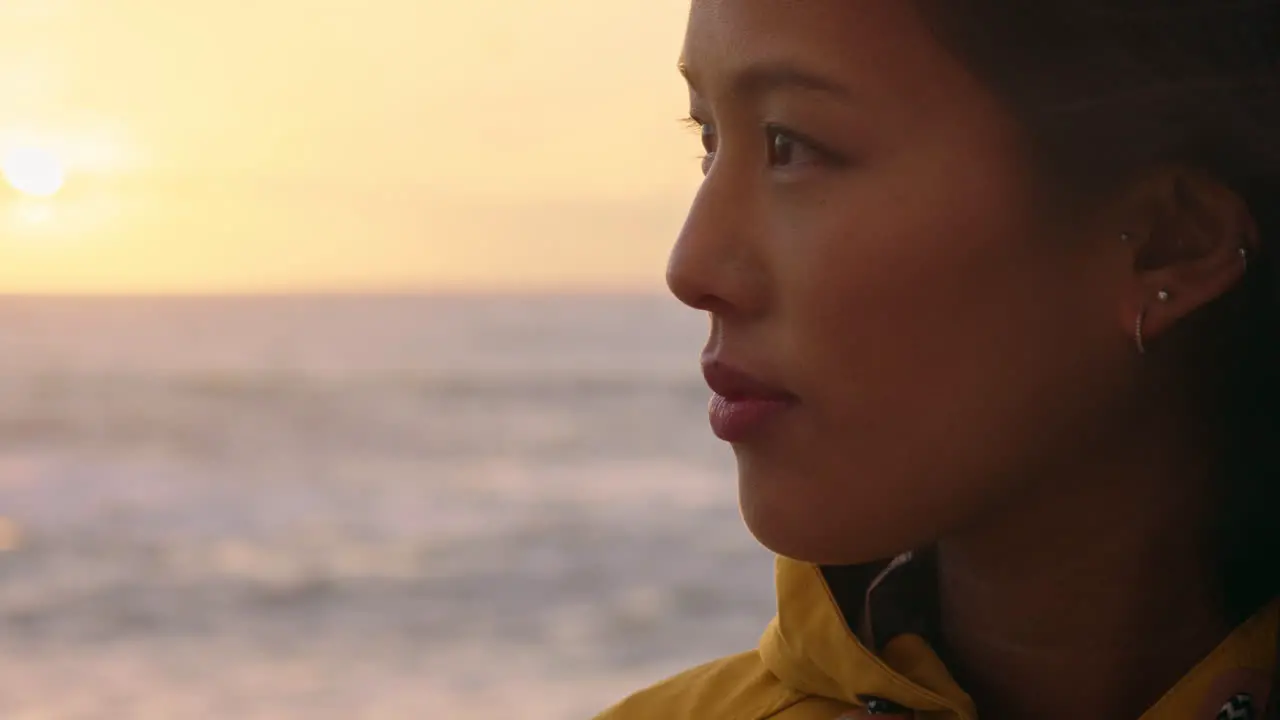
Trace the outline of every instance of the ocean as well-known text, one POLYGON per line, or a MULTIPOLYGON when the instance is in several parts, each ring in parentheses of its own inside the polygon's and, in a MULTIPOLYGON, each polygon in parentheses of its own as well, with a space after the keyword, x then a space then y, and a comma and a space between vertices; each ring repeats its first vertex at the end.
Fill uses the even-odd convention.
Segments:
POLYGON ((694 663, 752 648, 773 612, 772 561, 740 524, 732 454, 709 434, 697 358, 706 334, 706 319, 661 296, 283 297, 245 298, 0 298, 0 719, 117 719, 400 718, 584 720, 627 693, 694 663))

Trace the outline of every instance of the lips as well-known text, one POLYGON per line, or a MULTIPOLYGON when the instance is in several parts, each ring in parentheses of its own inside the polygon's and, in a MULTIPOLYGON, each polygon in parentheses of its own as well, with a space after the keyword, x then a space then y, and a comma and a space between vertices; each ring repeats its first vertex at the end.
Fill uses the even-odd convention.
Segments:
POLYGON ((709 406, 709 419, 714 435, 727 442, 740 443, 749 441, 782 416, 798 402, 798 398, 787 389, 769 383, 717 359, 710 359, 703 364, 704 377, 713 394, 709 406))

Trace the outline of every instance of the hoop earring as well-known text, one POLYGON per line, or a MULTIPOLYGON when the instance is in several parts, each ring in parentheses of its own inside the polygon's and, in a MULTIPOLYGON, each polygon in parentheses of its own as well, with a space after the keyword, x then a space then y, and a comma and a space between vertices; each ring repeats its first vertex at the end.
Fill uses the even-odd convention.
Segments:
MULTIPOLYGON (((1135 326, 1134 338, 1137 351, 1139 355, 1146 355, 1146 350, 1144 339, 1144 326, 1149 307, 1144 303, 1137 316, 1135 326)), ((1171 296, 1167 290, 1162 289, 1156 294, 1156 299, 1161 303, 1167 302, 1171 296)))
POLYGON ((1244 272, 1248 272, 1249 256, 1248 249, 1242 246, 1239 250, 1244 272))
POLYGON ((1138 313, 1136 321, 1135 334, 1134 334, 1137 351, 1139 355, 1145 355, 1146 353, 1143 336, 1143 327, 1148 308, 1144 305, 1138 313))

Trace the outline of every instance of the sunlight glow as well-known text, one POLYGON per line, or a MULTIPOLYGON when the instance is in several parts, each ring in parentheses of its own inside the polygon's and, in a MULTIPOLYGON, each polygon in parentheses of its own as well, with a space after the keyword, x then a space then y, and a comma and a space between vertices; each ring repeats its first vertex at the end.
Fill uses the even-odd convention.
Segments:
POLYGON ((63 164, 55 154, 42 148, 34 147, 18 147, 6 153, 0 163, 0 170, 9 184, 15 189, 25 194, 37 197, 48 197, 57 193, 65 185, 66 175, 63 164))
POLYGON ((702 179, 696 159, 697 141, 674 119, 688 105, 687 89, 671 66, 683 43, 689 0, 634 2, 471 0, 467 2, 270 0, 190 3, 144 0, 0 0, 0 294, 572 291, 585 289, 660 291, 668 248, 702 179))

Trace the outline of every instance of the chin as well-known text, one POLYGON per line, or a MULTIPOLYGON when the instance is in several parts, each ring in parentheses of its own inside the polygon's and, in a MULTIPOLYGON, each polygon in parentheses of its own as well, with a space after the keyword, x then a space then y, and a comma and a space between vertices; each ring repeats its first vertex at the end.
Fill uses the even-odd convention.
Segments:
POLYGON ((900 516, 893 510, 881 506, 880 511, 869 513, 859 508, 869 506, 853 499, 835 504, 818 492, 806 492, 815 478, 793 476, 783 477, 764 475, 739 464, 739 496, 741 513, 748 529, 760 544, 775 554, 798 561, 822 565, 853 565, 892 558, 917 546, 902 533, 903 524, 891 519, 900 516))
POLYGON ((847 538, 825 538, 814 532, 814 527, 794 528, 764 524, 747 519, 748 528, 757 541, 772 553, 789 559, 816 565, 833 566, 855 565, 889 559, 901 554, 901 550, 891 550, 886 546, 882 548, 851 549, 847 538))

